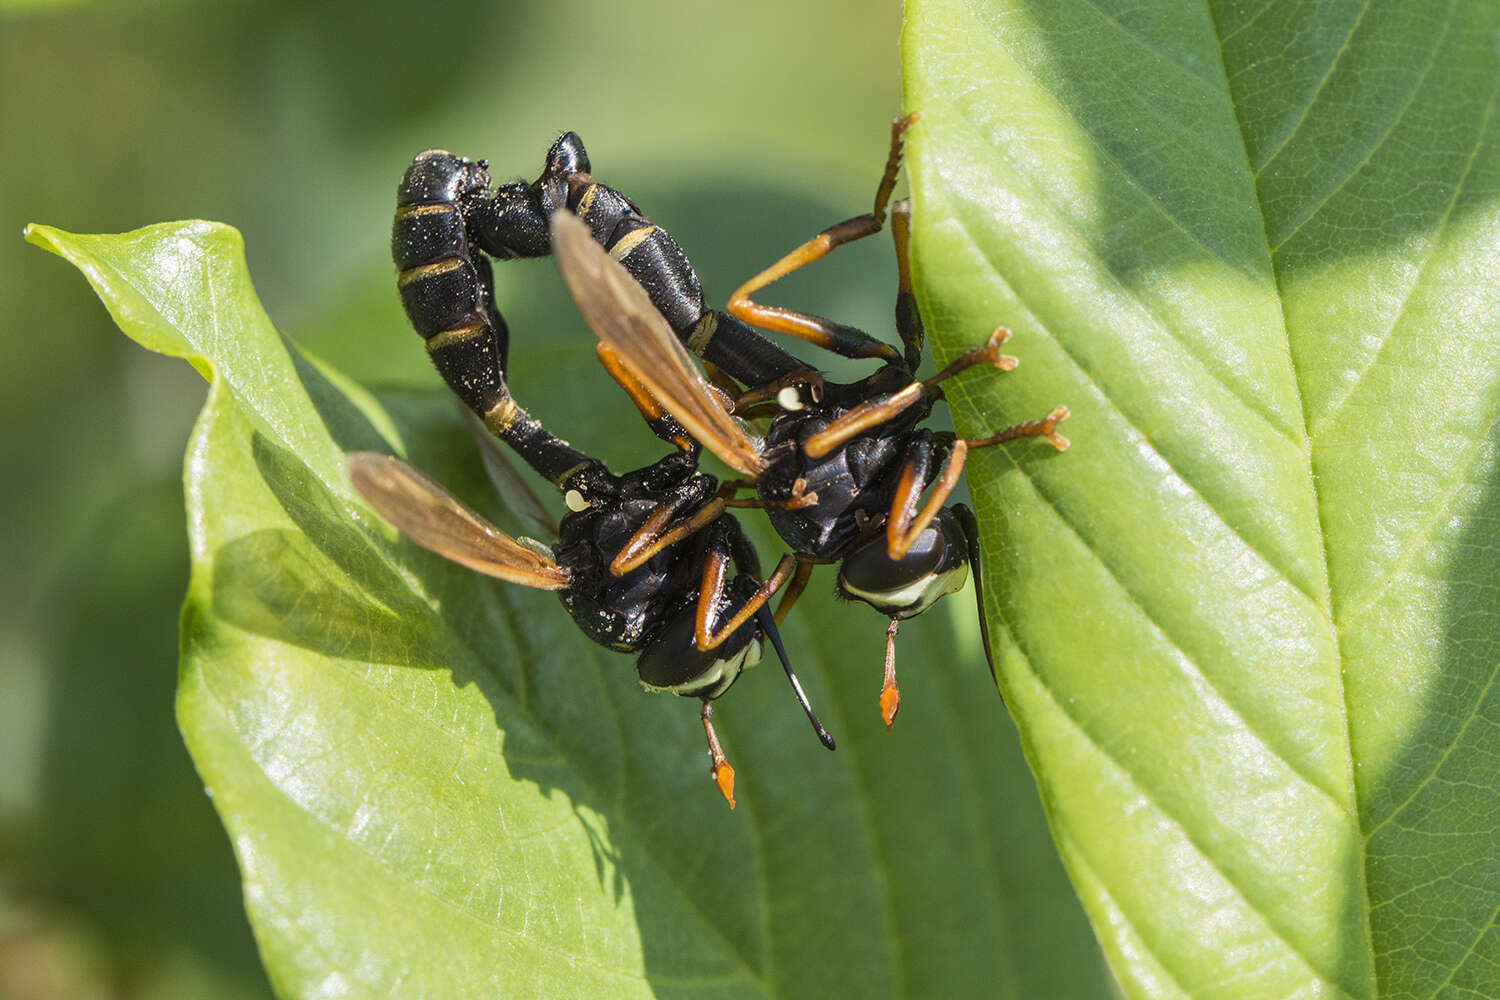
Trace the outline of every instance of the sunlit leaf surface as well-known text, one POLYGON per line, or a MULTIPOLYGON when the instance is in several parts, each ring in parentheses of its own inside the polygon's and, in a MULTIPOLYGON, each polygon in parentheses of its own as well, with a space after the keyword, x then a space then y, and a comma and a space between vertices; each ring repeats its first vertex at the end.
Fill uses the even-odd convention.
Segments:
POLYGON ((1019 371, 954 393, 963 432, 1068 403, 1074 448, 1066 456, 975 455, 969 476, 983 521, 1002 689, 1016 714, 1064 860, 1121 982, 1136 997, 1493 996, 1500 992, 1500 768, 1500 472, 1496 453, 1500 390, 1500 47, 1500 7, 1480 2, 1134 4, 913 0, 904 44, 907 107, 925 115, 909 142, 920 297, 940 356, 974 343, 999 322, 1014 328, 1019 371))

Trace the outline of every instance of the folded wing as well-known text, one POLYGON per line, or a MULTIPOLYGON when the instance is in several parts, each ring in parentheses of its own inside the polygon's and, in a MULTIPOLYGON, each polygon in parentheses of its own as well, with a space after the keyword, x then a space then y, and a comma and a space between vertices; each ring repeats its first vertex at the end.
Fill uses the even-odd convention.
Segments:
POLYGON ((693 437, 737 472, 755 479, 765 469, 756 445, 725 410, 687 352, 643 290, 593 238, 587 226, 569 212, 554 212, 551 223, 554 252, 567 287, 587 322, 628 368, 693 437))
POLYGON ((352 483, 377 512, 411 540, 445 558, 479 572, 514 583, 545 590, 559 590, 568 587, 569 577, 566 569, 503 532, 430 477, 397 458, 371 452, 351 452, 346 459, 352 483))

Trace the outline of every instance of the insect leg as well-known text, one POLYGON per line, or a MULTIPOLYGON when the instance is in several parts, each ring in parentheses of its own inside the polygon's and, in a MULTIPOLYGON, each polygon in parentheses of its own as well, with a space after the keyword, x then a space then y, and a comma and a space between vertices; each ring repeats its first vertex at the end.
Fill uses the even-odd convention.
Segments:
POLYGON ((793 576, 776 608, 774 619, 778 625, 784 622, 790 611, 807 587, 813 570, 814 564, 799 559, 793 576))
POLYGON ((849 410, 818 433, 809 436, 804 443, 804 452, 810 457, 817 458, 825 456, 854 437, 895 417, 930 394, 940 394, 940 383, 966 369, 976 365, 988 363, 1002 370, 1012 370, 1018 361, 1013 357, 999 353, 999 348, 1010 338, 1010 330, 998 328, 984 345, 966 352, 935 375, 919 382, 913 382, 896 392, 869 400, 849 410))
POLYGON ((718 606, 723 597, 725 577, 729 558, 727 541, 721 536, 711 548, 705 559, 695 627, 695 644, 699 650, 708 651, 720 645, 760 610, 790 577, 797 561, 791 553, 784 555, 773 572, 719 630, 715 631, 713 627, 718 616, 718 606))
POLYGON ((905 363, 910 371, 916 372, 920 366, 925 342, 925 329, 914 295, 911 277, 909 251, 910 213, 910 201, 905 199, 891 206, 891 228, 898 266, 898 288, 895 311, 896 327, 904 346, 905 363))
POLYGON ((733 793, 734 785, 734 769, 728 763, 711 721, 712 709, 709 699, 703 698, 700 716, 707 740, 711 759, 711 776, 731 808, 736 807, 733 793))
POLYGON ((930 434, 925 433, 913 439, 895 492, 886 525, 887 552, 894 561, 904 558, 938 513, 956 485, 961 474, 968 448, 965 440, 954 441, 944 466, 937 478, 932 493, 918 513, 915 506, 925 486, 934 448, 930 434))
POLYGON ((755 490, 758 486, 753 480, 729 480, 721 486, 718 495, 725 503, 725 507, 751 509, 775 509, 796 510, 815 505, 819 500, 816 492, 808 491, 805 478, 800 477, 795 480, 789 497, 784 500, 769 500, 756 496, 737 499, 735 495, 740 489, 755 490))
POLYGON ((827 455, 859 434, 892 419, 924 398, 926 390, 924 383, 914 382, 897 392, 872 399, 852 408, 817 433, 807 437, 804 443, 804 451, 809 457, 819 458, 827 455))
POLYGON ((990 446, 1025 437, 1043 437, 1059 451, 1066 450, 1070 442, 1055 431, 1056 424, 1069 415, 1066 407, 1058 407, 1045 418, 1015 425, 987 438, 954 440, 943 468, 936 478, 932 492, 919 513, 915 510, 917 501, 925 486, 932 445, 930 438, 922 437, 914 440, 894 496, 886 526, 888 552, 892 559, 902 559, 936 516, 956 485, 963 469, 968 449, 990 446))
POLYGON ((1011 331, 1003 326, 995 329, 985 344, 980 347, 966 351, 936 374, 924 380, 921 384, 931 391, 937 389, 941 383, 967 369, 982 364, 989 364, 1002 371, 1012 371, 1018 364, 1018 358, 1000 353, 999 348, 1011 338, 1011 331))
POLYGON ((893 726, 894 720, 899 709, 900 697, 895 675, 895 641, 899 627, 899 618, 892 617, 886 632, 884 677, 879 699, 881 716, 889 731, 893 726))
POLYGON ((596 345, 596 353, 605 370, 624 390, 656 436, 686 452, 696 453, 701 447, 663 407, 651 392, 620 360, 616 351, 600 340, 596 345))
POLYGON ((899 362, 902 358, 893 347, 855 328, 842 325, 821 317, 780 307, 762 305, 751 300, 750 295, 799 268, 823 257, 839 246, 877 233, 884 224, 889 198, 895 184, 900 162, 903 132, 920 116, 912 114, 893 121, 890 150, 871 212, 848 219, 824 230, 739 287, 730 298, 727 309, 730 315, 747 323, 802 339, 838 354, 853 358, 877 358, 899 362))
POLYGON ((717 520, 724 512, 726 505, 724 500, 717 497, 687 517, 672 522, 673 510, 668 504, 660 504, 624 545, 610 565, 610 572, 615 576, 622 576, 639 567, 664 549, 698 531, 717 520))
POLYGON ((732 499, 736 493, 746 490, 753 491, 758 487, 755 480, 739 478, 735 479, 724 480, 720 485, 717 495, 725 499, 732 499))
POLYGON ((1066 451, 1070 444, 1069 440, 1055 431, 1056 425, 1069 416, 1069 409, 1065 406, 1058 406, 1044 418, 1014 425, 986 438, 961 440, 955 445, 964 445, 971 449, 990 446, 1025 437, 1044 437, 1057 451, 1066 451))

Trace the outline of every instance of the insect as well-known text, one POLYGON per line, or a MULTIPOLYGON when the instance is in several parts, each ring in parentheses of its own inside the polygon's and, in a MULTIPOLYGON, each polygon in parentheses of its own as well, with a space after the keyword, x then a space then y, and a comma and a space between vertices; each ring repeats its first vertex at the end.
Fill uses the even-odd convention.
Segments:
MULTIPOLYGON (((641 286, 683 344, 695 354, 741 384, 761 387, 763 398, 783 386, 816 378, 815 371, 729 314, 707 307, 700 279, 682 249, 668 231, 654 224, 626 195, 592 177, 589 158, 577 133, 567 132, 550 147, 541 173, 534 182, 516 181, 500 185, 491 192, 465 192, 461 199, 470 238, 478 248, 498 259, 544 256, 552 251, 547 222, 555 211, 570 210, 587 224, 595 240, 614 256, 641 286)), ((888 346, 859 334, 849 356, 885 356, 893 352, 888 346)))
MULTIPOLYGON (((890 726, 899 705, 894 653, 898 625, 962 586, 972 563, 984 622, 978 575, 977 529, 966 506, 941 506, 959 479, 967 450, 1026 436, 1042 436, 1061 451, 1068 443, 1054 430, 1067 408, 985 438, 963 441, 919 427, 941 395, 941 382, 967 367, 986 362, 1007 371, 1017 362, 998 352, 1009 332, 997 331, 989 343, 920 383, 911 374, 920 363, 925 339, 908 267, 909 205, 890 205, 899 276, 895 320, 904 348, 901 352, 855 328, 808 314, 754 303, 749 295, 845 243, 874 234, 883 227, 899 167, 904 133, 919 117, 910 115, 893 121, 890 148, 871 211, 828 228, 737 289, 724 312, 707 309, 698 277, 677 243, 622 193, 595 180, 580 139, 569 132, 554 142, 539 179, 464 195, 465 215, 474 244, 499 258, 547 254, 555 241, 543 233, 547 214, 570 209, 648 297, 676 339, 718 375, 748 387, 734 396, 734 413, 755 413, 766 399, 781 403, 763 439, 736 451, 756 457, 734 468, 747 478, 731 488, 756 490, 755 499, 727 499, 729 506, 761 506, 798 558, 795 575, 775 614, 782 621, 818 563, 839 562, 838 593, 870 604, 889 618, 880 708, 890 726), (880 359, 883 366, 868 378, 849 384, 832 383, 752 330, 750 324, 802 338, 840 355, 880 359), (919 511, 915 505, 930 484, 934 493, 919 511)), ((644 380, 669 409, 684 398, 661 384, 668 370, 648 360, 634 377, 619 372, 625 349, 614 343, 608 362, 621 383, 644 380)))
MULTIPOLYGON (((696 369, 674 330, 626 305, 639 278, 592 249, 597 233, 559 213, 554 217, 552 242, 569 287, 591 325, 617 358, 692 434, 746 479, 727 484, 730 490, 754 489, 755 499, 728 499, 729 506, 761 507, 796 556, 797 570, 776 614, 779 620, 805 588, 814 564, 839 562, 838 594, 868 603, 889 618, 880 711, 889 728, 899 708, 894 649, 900 621, 925 611, 943 596, 961 588, 972 564, 982 629, 984 622, 976 521, 966 505, 942 506, 958 482, 968 450, 1025 437, 1043 437, 1060 451, 1069 446, 1055 426, 1069 414, 1065 407, 985 438, 965 439, 919 427, 941 395, 941 382, 980 363, 1010 371, 1017 359, 999 353, 1010 332, 998 328, 985 345, 965 353, 933 377, 917 382, 910 373, 922 354, 923 331, 912 293, 907 258, 907 210, 897 205, 894 229, 899 265, 897 328, 906 350, 898 356, 890 347, 881 368, 867 378, 848 384, 811 380, 786 401, 787 384, 752 387, 750 395, 763 400, 771 388, 784 405, 758 441, 736 428, 727 436, 688 420, 677 409, 693 396, 696 369), (589 288, 609 288, 609 296, 588 293, 589 288), (918 510, 920 498, 930 485, 933 492, 918 510)), ((892 146, 872 211, 824 230, 741 287, 731 299, 730 312, 845 354, 865 333, 814 316, 750 302, 749 294, 845 243, 881 229, 899 161, 901 136, 911 119, 893 125, 892 146)))
MULTIPOLYGON (((655 432, 679 448, 644 468, 618 475, 550 433, 513 400, 505 376, 507 330, 494 303, 489 266, 471 252, 462 223, 462 194, 487 182, 483 165, 436 152, 415 160, 399 189, 392 247, 404 304, 445 381, 491 432, 561 491, 570 512, 559 523, 559 542, 549 550, 508 536, 422 472, 390 456, 356 452, 347 459, 352 482, 378 512, 416 543, 464 566, 515 583, 556 592, 585 635, 614 650, 638 653, 637 672, 644 686, 699 699, 714 779, 733 807, 733 775, 713 726, 711 704, 760 658, 768 637, 815 732, 830 750, 835 744, 810 707, 788 660, 767 601, 789 578, 795 560, 788 556, 761 582, 758 557, 718 493, 718 480, 697 470, 697 441, 635 381, 622 382, 655 432)), ((733 425, 716 400, 694 419, 733 425)), ((712 401, 711 391, 700 379, 699 389, 712 401)))

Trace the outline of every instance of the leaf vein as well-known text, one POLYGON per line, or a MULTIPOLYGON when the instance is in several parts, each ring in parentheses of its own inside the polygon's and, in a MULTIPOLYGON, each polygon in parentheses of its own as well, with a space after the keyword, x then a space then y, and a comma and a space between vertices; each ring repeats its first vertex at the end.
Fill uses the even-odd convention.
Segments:
MULTIPOLYGON (((1368 611, 1412 564, 1430 540, 1436 528, 1452 516, 1454 499, 1462 488, 1472 480, 1471 476, 1461 473, 1454 477, 1445 494, 1430 510, 1422 525, 1411 535, 1398 558, 1392 562, 1390 568, 1375 581, 1366 592, 1350 602, 1351 610, 1340 615, 1339 631, 1347 629, 1350 623, 1368 611)), ((1479 462, 1486 443, 1500 421, 1499 412, 1491 420, 1484 433, 1476 435, 1464 460, 1455 465, 1466 472, 1474 470, 1479 462)))
POLYGON ((1309 437, 1315 438, 1332 423, 1357 392, 1390 344, 1417 290, 1421 287, 1429 264, 1439 251, 1440 239, 1467 184, 1480 150, 1486 147, 1485 141, 1497 97, 1500 93, 1500 78, 1497 78, 1497 89, 1493 90, 1484 112, 1476 141, 1452 196, 1436 226, 1430 244, 1414 279, 1390 324, 1381 336, 1380 342, 1347 390, 1334 404, 1327 414, 1308 430, 1309 437))
MULTIPOLYGON (((1318 969, 1309 956, 1291 942, 1268 912, 1247 896, 1243 888, 1227 874, 1223 866, 1195 840, 1189 826, 1175 815, 1153 791, 1119 758, 1090 732, 1082 722, 1072 714, 1062 698, 1057 697, 1041 672, 1033 666, 1033 658, 1001 610, 996 609, 995 618, 1017 651, 1028 672, 1056 712, 1097 752, 1117 768, 1122 775, 1150 801, 1164 819, 1174 827, 1182 838, 1204 862, 1230 887, 1249 910, 1262 920, 1269 933, 1286 948, 1287 952, 1297 957, 1312 975, 1335 986, 1348 997, 1358 996, 1337 983, 1337 979, 1318 969)), ((1040 490, 1034 478, 1024 472, 1017 463, 1015 467, 1027 480, 1043 501, 1056 508, 1040 490)), ((1165 961, 1158 955, 1159 961, 1166 967, 1165 961)))
MULTIPOLYGON (((1241 136, 1245 168, 1257 192, 1257 209, 1261 217, 1267 255, 1282 317, 1282 325, 1288 361, 1296 386, 1304 432, 1303 453, 1306 457, 1306 473, 1318 518, 1318 536, 1321 543, 1325 592, 1319 607, 1328 609, 1328 625, 1335 639, 1339 662, 1335 677, 1342 696, 1344 723, 1344 747, 1347 786, 1355 805, 1349 819, 1356 833, 1362 833, 1362 819, 1358 810, 1358 788, 1354 774, 1352 716, 1345 670, 1349 658, 1344 648, 1343 639, 1332 618, 1329 541, 1323 499, 1315 472, 1315 462, 1307 427, 1302 378, 1292 348, 1292 335, 1286 320, 1280 272, 1276 266, 1276 249, 1271 246, 1270 220, 1259 196, 1258 173, 1251 156, 1249 141, 1236 104, 1231 98, 1230 106, 1241 136)), ((1372 907, 1368 871, 1369 859, 1363 838, 1356 837, 1362 856, 1358 867, 1362 876, 1358 889, 1363 898, 1362 917, 1365 951, 1371 969, 1375 968, 1375 948, 1373 927, 1368 915, 1372 907)), ((1218 49, 1227 92, 1230 73, 1224 51, 1224 39, 1219 34, 1211 0, 1205 0, 1205 6, 1219 40, 1218 49)), ((1347 47, 1355 32, 1352 27, 1343 45, 1347 47)), ((1377 972, 1375 986, 1377 994, 1380 986, 1377 972)), ((1369 0, 1363 10, 1369 10, 1369 0)))
POLYGON ((1424 789, 1437 780, 1437 776, 1457 748, 1464 743, 1464 738, 1472 724, 1481 717, 1480 709, 1485 699, 1494 688, 1497 678, 1500 674, 1500 660, 1497 660, 1492 666, 1484 684, 1474 697, 1468 713, 1438 759, 1421 779, 1415 782, 1409 794, 1399 803, 1392 807, 1391 811, 1371 828, 1365 836, 1366 843, 1370 841, 1383 827, 1392 822, 1409 806, 1424 789))
MULTIPOLYGON (((434 901, 441 908, 481 929, 540 947, 541 943, 521 930, 507 927, 494 920, 487 920, 461 907, 454 901, 439 894, 423 883, 412 879, 399 869, 392 867, 386 859, 339 830, 323 816, 306 808, 300 801, 288 795, 264 768, 259 758, 247 753, 257 770, 288 804, 379 870, 384 871, 395 881, 406 885, 421 895, 434 901)), ((645 977, 629 970, 605 966, 590 958, 553 946, 551 950, 567 959, 605 974, 645 982, 645 977)), ((223 723, 232 732, 239 733, 227 708, 227 703, 214 689, 207 674, 199 668, 198 672, 202 689, 216 707, 223 723)), ((741 961, 747 980, 756 981, 753 972, 741 961)), ((726 949, 728 954, 738 957, 738 953, 732 947, 726 949)), ((713 924, 705 919, 705 924, 711 928, 713 924)), ((387 694, 386 699, 395 702, 387 694)))
POLYGON ((1492 911, 1488 920, 1481 926, 1477 928, 1471 942, 1460 956, 1455 961, 1453 967, 1443 981, 1435 987, 1429 996, 1434 999, 1442 992, 1444 988, 1452 984, 1455 976, 1464 965, 1466 960, 1476 955, 1478 945, 1488 931, 1496 926, 1497 917, 1500 917, 1500 906, 1492 911))
MULTIPOLYGON (((1267 426, 1274 434, 1301 448, 1288 430, 1281 427, 1268 412, 1230 383, 1227 375, 1219 372, 1213 364, 1179 336, 1152 307, 1115 272, 1101 251, 1059 212, 1055 216, 1080 246, 1086 249, 1097 265, 1098 271, 1109 276, 1115 287, 1136 302, 1163 334, 1167 337, 1211 380, 1267 426)), ((1131 188, 1141 196, 1149 207, 1172 227, 1206 255, 1208 259, 1232 270, 1233 266, 1222 254, 1209 246, 1161 203, 1145 186, 1087 127, 1080 129, 1083 138, 1104 162, 1112 166, 1131 188)), ((967 230, 967 220, 957 219, 967 230)), ((1034 74, 1030 74, 1037 83, 1041 84, 1034 74)))
POLYGON ((1371 162, 1403 121, 1436 65, 1438 53, 1442 50, 1453 24, 1453 4, 1449 3, 1449 17, 1443 21, 1443 35, 1432 47, 1428 61, 1406 99, 1395 113, 1377 141, 1372 144, 1358 163, 1353 165, 1322 198, 1307 208, 1302 216, 1271 249, 1276 253, 1295 237, 1305 225, 1314 219, 1329 202, 1371 162))
MULTIPOLYGON (((1289 131, 1258 167, 1252 166, 1251 176, 1257 180, 1260 175, 1276 158, 1296 136, 1308 119, 1313 108, 1344 57, 1351 49, 1351 43, 1371 6, 1370 0, 1366 0, 1364 5, 1351 23, 1339 48, 1330 59, 1327 68, 1308 98, 1307 102, 1292 122, 1289 131)), ((1220 51, 1228 39, 1227 36, 1219 39, 1220 51)))
MULTIPOLYGON (((1178 469, 1139 422, 1121 408, 1103 388, 1092 371, 1042 322, 1038 313, 1027 307, 1041 333, 1046 334, 1096 393, 1099 400, 1150 448, 1151 452, 1182 486, 1208 510, 1223 527, 1279 579, 1311 602, 1321 617, 1326 614, 1326 595, 1313 595, 1293 580, 1292 574, 1249 540, 1206 496, 1199 488, 1178 469)), ((985 257, 993 274, 998 278, 1001 272, 998 263, 974 237, 965 220, 956 219, 968 238, 970 246, 985 257)), ((1219 382, 1232 397, 1246 406, 1248 412, 1260 417, 1276 435, 1297 446, 1299 452, 1306 453, 1304 449, 1257 411, 1249 407, 1238 393, 1219 382)), ((1141 301, 1141 306, 1169 337, 1180 344, 1162 319, 1141 301)), ((1012 287, 1018 301, 1026 300, 1012 287)), ((1120 286, 1128 294, 1140 301, 1134 294, 1120 286)), ((1206 376, 1213 380, 1213 374, 1205 370, 1206 376)), ((1191 352, 1184 348, 1185 353, 1192 357, 1191 352)))
MULTIPOLYGON (((1244 730, 1272 757, 1286 767, 1289 772, 1323 798, 1342 816, 1358 829, 1357 819, 1348 807, 1332 792, 1307 774, 1249 721, 1248 717, 1175 638, 1167 628, 1147 607, 1147 602, 1134 592, 1117 571, 1100 553, 1099 549, 1077 524, 1068 517, 1056 500, 1044 490, 1034 477, 1025 474, 1037 497, 1051 509, 1058 520, 1085 548, 1098 566, 1115 584, 1167 646, 1179 655, 1184 666, 1210 690, 1241 724, 1244 730)), ((1020 469, 1014 458, 1007 454, 1006 459, 1020 469)))

